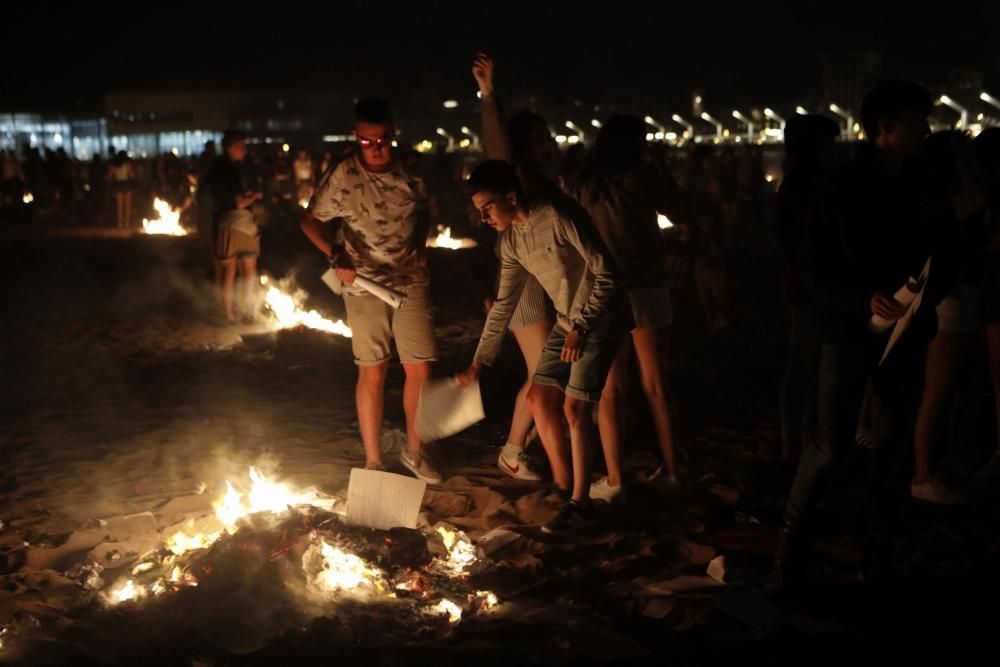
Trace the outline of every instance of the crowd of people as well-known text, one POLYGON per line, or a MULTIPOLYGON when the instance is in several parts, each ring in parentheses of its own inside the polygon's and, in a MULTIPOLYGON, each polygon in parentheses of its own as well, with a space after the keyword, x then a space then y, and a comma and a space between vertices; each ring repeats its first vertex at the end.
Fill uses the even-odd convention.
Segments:
MULTIPOLYGON (((593 502, 627 503, 629 483, 622 466, 629 369, 634 359, 659 450, 660 466, 645 476, 668 495, 680 495, 685 481, 677 463, 677 410, 667 372, 676 288, 683 276, 691 276, 708 331, 725 333, 735 321, 725 272, 733 247, 748 244, 773 215, 782 256, 790 327, 787 363, 779 399, 783 460, 794 469, 774 564, 771 588, 780 592, 801 582, 808 558, 808 534, 832 468, 847 448, 858 442, 873 449, 862 577, 876 583, 891 574, 894 534, 906 499, 954 505, 966 499, 940 472, 953 412, 969 367, 990 369, 1000 433, 1000 129, 988 129, 975 138, 954 130, 930 135, 931 97, 916 83, 887 80, 868 92, 859 114, 866 141, 850 146, 838 142, 839 126, 821 115, 797 115, 786 124, 784 174, 775 196, 754 149, 700 145, 679 154, 648 143, 643 119, 619 113, 604 121, 592 146, 560 153, 545 118, 527 109, 505 116, 494 88, 494 62, 481 53, 471 67, 481 97, 483 157, 462 184, 448 155, 424 158, 398 147, 392 110, 380 98, 365 98, 355 105, 355 146, 315 159, 304 149, 294 155, 253 155, 240 132, 226 132, 218 156, 208 150, 196 163, 168 157, 134 165, 124 154, 92 161, 85 182, 73 175, 84 170, 60 152, 45 159, 33 151, 22 164, 4 154, 5 197, 21 184, 69 209, 113 193, 115 225, 134 225, 133 193, 137 187, 165 193, 177 207, 193 209, 214 261, 220 304, 227 321, 254 316, 260 209, 278 199, 307 205, 300 227, 341 279, 357 369, 356 403, 368 469, 384 470, 380 445, 385 389, 393 343, 406 375, 402 398, 408 431, 400 463, 430 485, 444 479, 414 424, 419 398, 437 356, 425 249, 432 222, 453 215, 494 230, 498 268, 479 345, 458 384, 477 382, 483 367, 496 363, 502 340, 510 330, 528 368, 496 464, 506 474, 536 483, 551 478, 551 495, 563 508, 542 530, 557 533, 579 530, 599 520, 593 502), (354 282, 360 277, 405 294, 403 305, 395 309, 354 282), (524 453, 536 433, 549 468, 539 470, 524 453), (658 222, 665 216, 680 230, 665 237, 658 222), (605 475, 595 476, 594 452, 603 451, 605 475), (248 289, 235 298, 237 272, 248 289)), ((1000 453, 986 468, 1000 473, 1000 453)))
MULTIPOLYGON (((977 363, 969 339, 984 336, 995 392, 1000 395, 998 296, 998 130, 987 130, 975 139, 954 131, 929 136, 930 95, 915 83, 886 80, 867 94, 860 114, 867 138, 846 161, 839 156, 838 125, 822 116, 800 115, 787 126, 787 169, 777 197, 778 236, 785 260, 791 328, 787 371, 780 397, 784 459, 795 467, 770 584, 778 592, 799 582, 809 555, 807 534, 834 463, 846 448, 859 441, 873 448, 863 580, 881 582, 890 574, 896 528, 907 497, 946 505, 963 500, 936 475, 940 451, 948 440, 946 424, 965 365, 977 363)), ((625 376, 633 353, 661 455, 661 467, 650 474, 667 494, 678 494, 684 483, 675 461, 677 413, 671 398, 666 361, 672 324, 671 263, 656 221, 661 214, 686 226, 704 277, 699 289, 709 329, 725 329, 731 322, 724 276, 726 207, 758 206, 753 192, 733 197, 741 181, 725 182, 710 150, 691 152, 682 184, 673 178, 669 163, 646 143, 643 120, 623 114, 606 119, 591 149, 570 170, 561 162, 544 117, 522 110, 505 120, 495 96, 492 59, 481 53, 472 69, 481 91, 485 158, 467 180, 468 195, 482 221, 497 232, 498 275, 480 342, 468 368, 456 376, 461 385, 478 381, 482 367, 496 363, 502 338, 513 332, 529 374, 517 397, 508 440, 499 450, 498 467, 511 476, 538 481, 551 475, 553 495, 565 505, 542 530, 567 533, 595 522, 594 501, 627 502, 621 465, 625 376), (523 453, 533 421, 550 470, 534 470, 523 453), (593 458, 599 436, 607 475, 595 480, 593 458)), ((416 400, 435 354, 423 247, 429 220, 425 185, 393 153, 394 124, 388 104, 370 97, 356 106, 358 149, 323 175, 302 228, 348 287, 347 306, 359 376, 356 396, 368 468, 383 469, 378 442, 387 365, 393 337, 406 373, 404 400, 409 438, 400 462, 431 485, 443 480, 414 428, 416 400), (414 296, 398 312, 352 284, 358 275, 414 296)))

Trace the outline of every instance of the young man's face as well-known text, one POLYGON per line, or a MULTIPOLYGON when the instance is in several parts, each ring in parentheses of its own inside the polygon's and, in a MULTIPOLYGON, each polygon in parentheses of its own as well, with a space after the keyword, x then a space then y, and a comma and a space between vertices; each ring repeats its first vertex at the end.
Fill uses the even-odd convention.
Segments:
POLYGON ((374 169, 386 168, 392 163, 392 143, 394 136, 394 127, 390 124, 376 124, 364 122, 358 122, 355 126, 355 134, 365 164, 374 169))
POLYGON ((480 213, 483 222, 499 233, 510 227, 517 214, 517 195, 513 192, 505 196, 492 192, 485 191, 472 194, 473 203, 480 213))
POLYGON ((239 162, 244 160, 247 154, 246 141, 236 141, 229 146, 226 151, 230 159, 235 162, 239 162))
POLYGON ((920 154, 923 148, 924 141, 930 132, 926 117, 916 110, 906 110, 894 121, 881 121, 880 127, 883 138, 882 145, 903 157, 912 157, 920 154))

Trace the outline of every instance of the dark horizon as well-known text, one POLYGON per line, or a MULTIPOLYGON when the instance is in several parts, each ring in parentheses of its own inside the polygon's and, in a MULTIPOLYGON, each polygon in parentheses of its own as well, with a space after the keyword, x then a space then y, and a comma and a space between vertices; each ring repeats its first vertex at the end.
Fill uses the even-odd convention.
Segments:
POLYGON ((382 95, 399 101, 430 92, 445 98, 470 98, 475 89, 469 69, 475 51, 488 50, 497 61, 499 85, 503 91, 594 103, 682 105, 696 89, 704 94, 707 108, 732 105, 787 106, 822 93, 823 55, 874 52, 881 57, 880 76, 911 78, 930 86, 943 85, 954 69, 981 71, 985 88, 997 88, 1000 49, 988 33, 1000 23, 1000 3, 981 2, 958 13, 932 14, 855 2, 813 3, 806 9, 787 2, 671 7, 616 2, 614 16, 603 4, 577 5, 559 0, 537 7, 517 2, 494 12, 480 12, 471 4, 438 3, 426 10, 416 5, 385 5, 385 11, 353 1, 326 11, 287 6, 219 11, 181 2, 167 12, 138 15, 133 7, 102 17, 80 6, 55 8, 50 2, 6 11, 8 67, 0 87, 3 110, 47 108, 65 110, 96 105, 106 94, 120 92, 299 89, 382 95))

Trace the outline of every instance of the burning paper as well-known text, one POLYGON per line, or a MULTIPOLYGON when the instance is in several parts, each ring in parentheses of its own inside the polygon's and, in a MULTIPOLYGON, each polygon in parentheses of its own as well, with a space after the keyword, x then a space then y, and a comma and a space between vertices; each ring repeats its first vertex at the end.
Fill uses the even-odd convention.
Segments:
POLYGON ((500 605, 498 598, 495 593, 487 591, 477 591, 475 595, 475 599, 480 602, 483 608, 489 610, 494 609, 500 605))
POLYGON ((448 562, 452 569, 458 573, 463 572, 466 568, 477 560, 476 548, 467 538, 463 533, 452 531, 443 526, 439 526, 436 530, 441 536, 449 556, 448 562))
POLYGON ((313 505, 329 509, 332 505, 332 499, 321 497, 313 487, 301 492, 294 491, 287 485, 278 483, 268 478, 256 467, 250 467, 249 472, 251 486, 248 494, 243 494, 236 490, 230 482, 226 481, 227 491, 221 500, 213 504, 216 516, 230 534, 236 532, 238 521, 245 516, 261 512, 279 513, 285 511, 290 507, 301 505, 313 505))
POLYGON ((457 237, 451 237, 451 227, 438 225, 438 235, 432 239, 428 239, 427 246, 434 248, 444 248, 454 250, 477 247, 477 243, 474 239, 457 237))
POLYGON ((133 567, 132 572, 133 576, 137 575, 150 570, 154 568, 155 564, 151 562, 143 562, 138 564, 133 567))
MULTIPOLYGON (((211 522, 217 530, 198 530, 193 519, 188 522, 184 530, 175 532, 166 542, 166 549, 177 557, 191 551, 208 548, 222 536, 223 530, 233 535, 238 529, 238 523, 243 517, 262 512, 276 514, 286 511, 290 506, 311 505, 330 510, 335 500, 321 496, 314 488, 297 491, 284 484, 272 480, 255 467, 249 467, 250 488, 248 492, 243 493, 236 489, 231 482, 226 481, 226 493, 212 504, 215 515, 211 522)), ((139 573, 137 565, 133 575, 139 573)))
MULTIPOLYGON (((221 536, 221 532, 209 533, 200 533, 190 534, 183 531, 178 531, 167 541, 167 549, 172 553, 179 556, 189 551, 206 548, 210 546, 221 536)), ((187 526, 191 529, 194 527, 194 522, 192 519, 187 526)))
POLYGON ((384 592, 387 588, 383 574, 376 568, 368 564, 358 556, 346 552, 340 548, 329 544, 321 539, 318 544, 313 545, 303 554, 303 566, 307 573, 316 570, 311 580, 312 585, 325 592, 384 592))
POLYGON ((179 236, 187 235, 188 232, 179 224, 180 212, 171 208, 167 202, 158 198, 154 199, 153 207, 159 217, 153 220, 143 219, 143 229, 144 233, 149 234, 179 236))
POLYGON ((133 601, 146 596, 146 592, 144 588, 136 585, 135 581, 130 578, 124 581, 117 583, 104 597, 106 603, 111 606, 117 605, 126 602, 133 601))
POLYGON ((306 310, 301 307, 301 303, 306 295, 298 290, 291 294, 287 293, 274 284, 268 276, 260 276, 261 284, 267 288, 264 300, 265 306, 276 321, 276 328, 283 329, 302 326, 346 337, 352 337, 352 331, 342 320, 332 321, 323 317, 315 310, 306 310))
POLYGON ((458 623, 462 617, 462 609, 457 605, 449 600, 445 599, 439 602, 438 604, 431 608, 434 613, 445 614, 449 617, 449 623, 458 623))

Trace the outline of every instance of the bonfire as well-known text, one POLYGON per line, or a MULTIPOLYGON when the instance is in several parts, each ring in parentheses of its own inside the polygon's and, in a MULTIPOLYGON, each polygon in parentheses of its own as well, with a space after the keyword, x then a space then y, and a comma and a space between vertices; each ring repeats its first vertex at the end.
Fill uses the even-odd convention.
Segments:
POLYGON ((157 218, 151 219, 143 219, 142 224, 144 234, 159 235, 183 236, 188 234, 187 230, 182 227, 179 223, 180 215, 180 211, 171 207, 167 202, 159 198, 154 199, 153 207, 157 214, 157 218))
POLYGON ((427 246, 435 248, 444 248, 454 250, 472 248, 476 247, 477 243, 474 239, 458 237, 452 237, 451 232, 451 228, 440 225, 437 226, 438 233, 436 237, 428 240, 427 246))
POLYGON ((352 337, 352 330, 341 320, 333 321, 323 317, 315 310, 307 310, 302 307, 306 294, 300 290, 287 290, 267 276, 261 276, 260 280, 261 284, 266 290, 264 301, 265 308, 272 319, 272 324, 275 330, 288 329, 298 327, 304 327, 347 337, 352 337))

